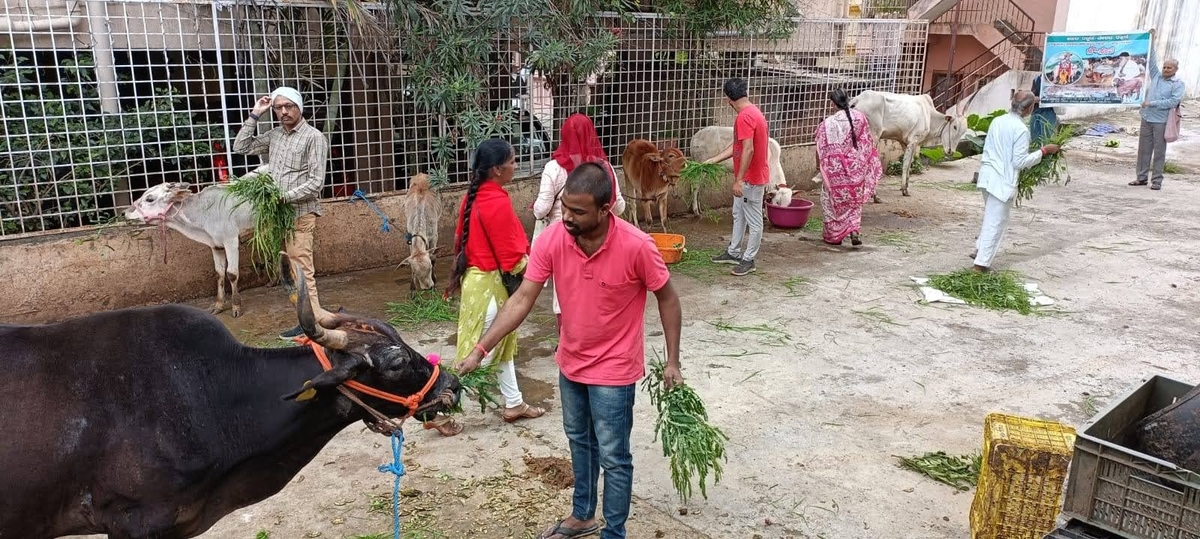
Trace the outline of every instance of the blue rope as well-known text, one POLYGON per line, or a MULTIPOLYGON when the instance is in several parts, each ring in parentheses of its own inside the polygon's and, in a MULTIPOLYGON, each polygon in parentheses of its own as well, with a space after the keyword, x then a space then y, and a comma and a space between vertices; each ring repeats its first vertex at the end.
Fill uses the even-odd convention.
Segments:
POLYGON ((369 200, 362 191, 356 189, 352 196, 351 202, 354 203, 356 198, 363 201, 376 213, 381 217, 382 223, 381 230, 384 232, 391 232, 390 219, 369 200))
POLYGON ((401 456, 404 439, 402 431, 398 429, 391 434, 391 441, 393 457, 393 463, 379 466, 378 471, 385 473, 391 473, 395 475, 393 490, 393 518, 394 539, 401 539, 401 523, 399 506, 400 492, 400 478, 405 475, 405 471, 401 456))

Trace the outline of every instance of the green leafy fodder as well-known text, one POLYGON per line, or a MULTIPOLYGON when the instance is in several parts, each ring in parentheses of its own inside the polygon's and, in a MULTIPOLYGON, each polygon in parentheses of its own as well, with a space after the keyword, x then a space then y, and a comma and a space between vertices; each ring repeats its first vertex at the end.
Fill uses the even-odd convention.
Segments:
MULTIPOLYGON (((446 364, 440 369, 457 377, 460 384, 466 392, 474 396, 480 407, 480 413, 485 412, 489 404, 498 408, 503 406, 496 395, 499 390, 497 371, 497 364, 492 362, 464 375, 460 375, 451 367, 446 364)), ((451 409, 451 413, 464 413, 461 402, 451 409)))
POLYGON ((911 457, 898 457, 900 467, 920 473, 934 480, 964 491, 977 484, 982 465, 982 455, 968 455, 952 456, 940 451, 911 457))
MULTIPOLYGON (((1044 156, 1038 163, 1019 172, 1017 196, 1015 203, 1019 206, 1022 200, 1032 200, 1034 188, 1051 183, 1064 185, 1070 182, 1070 176, 1061 146, 1076 134, 1075 129, 1071 126, 1064 126, 1042 143, 1043 144, 1052 144, 1060 146, 1060 152, 1044 156)), ((1041 144, 1033 144, 1030 151, 1035 151, 1040 148, 1041 144)))
POLYGON ((655 441, 661 440, 664 454, 669 459, 673 485, 685 505, 693 493, 693 482, 697 485, 702 495, 707 499, 707 478, 711 473, 714 485, 720 481, 723 469, 722 462, 727 461, 725 442, 730 438, 718 428, 710 424, 704 404, 698 395, 690 386, 679 385, 667 390, 663 381, 665 363, 656 358, 650 365, 650 375, 644 379, 642 385, 650 395, 651 401, 658 411, 658 417, 655 424, 655 441))
POLYGON ((435 291, 430 290, 417 292, 406 302, 387 302, 387 312, 390 316, 389 323, 403 328, 415 328, 430 322, 453 322, 457 320, 458 314, 454 303, 435 291))
POLYGON ((285 242, 294 234, 295 210, 292 205, 282 200, 283 192, 269 174, 260 173, 249 175, 228 184, 227 195, 236 198, 236 206, 249 204, 255 221, 253 233, 250 243, 256 271, 262 270, 265 275, 271 279, 278 277, 281 255, 285 242))
POLYGON ((726 173, 724 166, 720 164, 707 164, 689 160, 680 173, 680 178, 690 187, 695 190, 706 187, 718 187, 726 173))
POLYGON ((1010 271, 990 272, 978 272, 971 269, 965 269, 948 274, 931 275, 929 279, 930 286, 973 305, 978 305, 997 310, 1013 310, 1026 315, 1032 312, 1029 293, 1018 280, 1018 274, 1010 271))

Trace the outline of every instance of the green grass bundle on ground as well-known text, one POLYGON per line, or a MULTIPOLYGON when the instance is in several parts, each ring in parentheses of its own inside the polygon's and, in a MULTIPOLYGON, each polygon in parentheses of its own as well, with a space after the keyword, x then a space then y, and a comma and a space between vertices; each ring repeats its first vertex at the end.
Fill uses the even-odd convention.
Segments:
POLYGON ((965 269, 953 273, 941 275, 931 275, 928 280, 930 286, 973 305, 978 305, 997 310, 1014 310, 1023 314, 1030 314, 1032 310, 1029 293, 1019 279, 1019 274, 1011 271, 987 272, 978 272, 971 269, 965 269))

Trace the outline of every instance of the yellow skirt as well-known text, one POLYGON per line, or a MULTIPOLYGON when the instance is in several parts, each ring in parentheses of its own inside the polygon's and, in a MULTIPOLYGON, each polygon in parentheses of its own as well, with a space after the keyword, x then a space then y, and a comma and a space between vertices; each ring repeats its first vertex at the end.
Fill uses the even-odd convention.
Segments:
MULTIPOLYGON (((499 271, 484 272, 475 267, 469 267, 463 278, 461 289, 460 311, 458 319, 457 358, 460 362, 473 351, 483 334, 489 304, 494 300, 496 304, 497 313, 507 300, 508 296, 504 288, 499 271)), ((501 362, 512 361, 516 356, 518 348, 517 333, 513 332, 502 339, 491 351, 493 362, 501 362)), ((519 272, 524 269, 526 261, 522 261, 514 270, 519 272)))

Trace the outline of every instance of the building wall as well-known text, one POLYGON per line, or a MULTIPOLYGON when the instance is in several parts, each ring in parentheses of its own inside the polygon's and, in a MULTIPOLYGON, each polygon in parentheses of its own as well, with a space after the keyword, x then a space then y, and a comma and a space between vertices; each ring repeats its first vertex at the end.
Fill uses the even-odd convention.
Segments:
MULTIPOLYGON (((926 63, 926 70, 922 86, 923 90, 932 87, 935 74, 945 72, 950 64, 951 36, 942 34, 934 35, 930 33, 926 63)), ((958 35, 955 40, 952 72, 964 67, 980 55, 987 52, 987 48, 972 36, 968 35, 958 35)))

